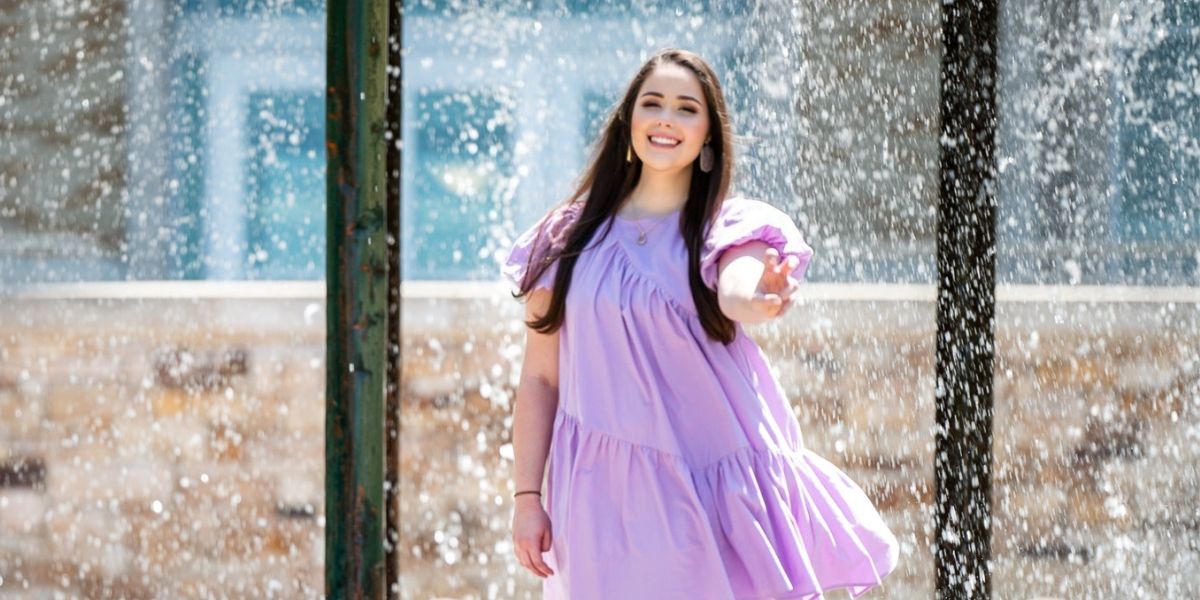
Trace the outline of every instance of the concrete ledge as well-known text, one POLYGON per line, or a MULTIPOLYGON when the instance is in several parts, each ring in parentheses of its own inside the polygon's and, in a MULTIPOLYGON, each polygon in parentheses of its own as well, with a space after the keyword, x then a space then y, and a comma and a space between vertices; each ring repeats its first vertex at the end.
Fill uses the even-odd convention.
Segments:
MULTIPOLYGON (((37 284, 0 292, 0 299, 32 300, 83 299, 325 299, 324 281, 131 281, 127 282, 92 282, 37 284)), ((997 302, 1124 303, 1200 303, 1200 287, 1166 287, 1087 285, 1028 285, 1002 284, 997 287, 997 302)), ((804 301, 827 301, 870 302, 886 301, 909 302, 932 302, 936 300, 936 288, 926 284, 858 283, 807 283, 803 297, 804 301)), ((401 295, 409 299, 474 299, 483 300, 503 298, 512 291, 506 282, 477 281, 409 281, 402 283, 401 295)))

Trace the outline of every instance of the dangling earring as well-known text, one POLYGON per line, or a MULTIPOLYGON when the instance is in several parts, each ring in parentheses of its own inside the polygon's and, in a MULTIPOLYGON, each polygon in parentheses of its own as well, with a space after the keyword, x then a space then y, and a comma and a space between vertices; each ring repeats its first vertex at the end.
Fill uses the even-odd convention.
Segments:
POLYGON ((706 143, 702 148, 700 152, 700 168, 702 172, 708 173, 713 169, 714 153, 710 145, 706 143))
POLYGON ((632 163, 632 145, 628 146, 627 147, 626 162, 628 163, 632 163))

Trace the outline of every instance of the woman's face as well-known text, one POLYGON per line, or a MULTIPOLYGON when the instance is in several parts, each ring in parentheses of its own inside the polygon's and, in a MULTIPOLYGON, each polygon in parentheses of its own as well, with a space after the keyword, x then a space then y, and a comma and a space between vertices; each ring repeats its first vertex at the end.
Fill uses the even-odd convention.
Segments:
POLYGON ((686 68, 673 63, 666 63, 656 67, 645 80, 638 92, 631 118, 631 132, 634 151, 643 162, 643 168, 667 172, 690 167, 697 157, 703 145, 709 138, 709 124, 708 109, 700 83, 696 75, 686 68))

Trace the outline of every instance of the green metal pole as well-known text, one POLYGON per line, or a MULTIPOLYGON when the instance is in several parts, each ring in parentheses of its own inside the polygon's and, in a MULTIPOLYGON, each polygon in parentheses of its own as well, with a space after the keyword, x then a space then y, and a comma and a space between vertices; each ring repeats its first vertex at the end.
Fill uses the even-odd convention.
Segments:
POLYGON ((388 8, 386 0, 329 0, 327 20, 327 96, 326 119, 327 175, 327 250, 326 513, 326 596, 331 599, 384 598, 388 588, 386 577, 384 481, 385 450, 385 388, 387 375, 388 269, 385 121, 388 8))

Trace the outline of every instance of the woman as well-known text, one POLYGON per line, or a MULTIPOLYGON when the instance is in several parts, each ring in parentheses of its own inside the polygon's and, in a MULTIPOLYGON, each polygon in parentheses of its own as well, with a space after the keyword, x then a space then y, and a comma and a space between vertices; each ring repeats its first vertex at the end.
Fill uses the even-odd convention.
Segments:
POLYGON ((573 195, 516 239, 503 270, 526 300, 527 340, 513 423, 516 490, 512 537, 520 564, 542 578, 545 598, 580 600, 817 598, 832 588, 845 588, 855 598, 880 583, 898 562, 898 543, 861 489, 833 465, 803 447, 799 427, 762 351, 742 330, 742 325, 768 321, 786 313, 813 253, 788 215, 761 201, 727 196, 732 172, 732 133, 721 86, 711 68, 694 53, 670 48, 653 55, 638 72, 606 124, 590 165, 573 195))

